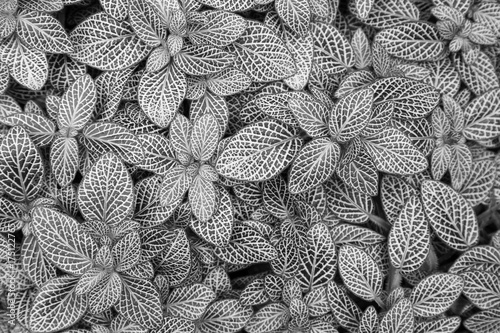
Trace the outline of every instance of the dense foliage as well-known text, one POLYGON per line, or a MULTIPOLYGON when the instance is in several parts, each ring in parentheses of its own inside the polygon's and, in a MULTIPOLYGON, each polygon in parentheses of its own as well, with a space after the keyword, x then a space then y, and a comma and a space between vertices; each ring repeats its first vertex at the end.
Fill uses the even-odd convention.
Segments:
POLYGON ((500 333, 500 2, 492 0, 0 0, 0 332, 131 333, 406 333, 500 333))

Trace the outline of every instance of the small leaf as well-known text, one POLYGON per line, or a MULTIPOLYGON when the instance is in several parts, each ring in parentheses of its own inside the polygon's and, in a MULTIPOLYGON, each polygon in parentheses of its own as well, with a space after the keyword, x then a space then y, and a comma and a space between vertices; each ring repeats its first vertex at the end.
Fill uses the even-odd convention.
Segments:
POLYGON ((380 333, 401 333, 412 332, 414 327, 414 318, 412 310, 410 300, 403 298, 394 305, 385 315, 382 319, 380 323, 379 330, 380 333))
POLYGON ((311 25, 311 31, 314 41, 314 60, 326 74, 333 75, 342 73, 354 65, 354 56, 352 48, 348 41, 335 26, 324 23, 316 22, 311 25))
POLYGON ((290 315, 289 311, 286 305, 281 303, 270 303, 261 309, 250 318, 245 327, 245 330, 250 333, 263 333, 272 331, 278 329, 288 322, 290 315))
POLYGON ((227 299, 225 300, 217 301, 208 306, 206 311, 201 318, 198 327, 200 331, 208 333, 229 333, 242 329, 248 321, 253 313, 252 308, 241 305, 237 300, 231 299, 227 299))
POLYGON ((167 314, 176 317, 180 317, 185 319, 194 320, 200 319, 210 303, 215 300, 216 295, 210 288, 202 284, 193 284, 188 286, 176 288, 172 290, 168 298, 166 308, 167 314))
POLYGON ((78 144, 75 138, 69 138, 59 137, 52 143, 50 154, 50 162, 53 173, 59 185, 65 187, 73 181, 79 166, 78 144))

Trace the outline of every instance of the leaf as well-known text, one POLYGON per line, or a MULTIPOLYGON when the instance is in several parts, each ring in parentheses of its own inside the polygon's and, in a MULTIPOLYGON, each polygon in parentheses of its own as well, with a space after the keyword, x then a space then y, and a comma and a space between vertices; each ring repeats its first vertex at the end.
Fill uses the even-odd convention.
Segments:
POLYGON ((496 308, 498 309, 493 309, 479 312, 470 317, 465 320, 464 325, 468 329, 475 333, 482 333, 493 332, 500 328, 500 309, 496 308))
POLYGON ((247 28, 245 31, 234 44, 235 62, 235 67, 249 76, 253 82, 269 82, 283 79, 295 74, 295 65, 291 54, 286 47, 283 41, 269 28, 263 24, 256 21, 247 21, 247 28))
POLYGON ((29 277, 37 286, 41 287, 48 281, 56 277, 56 267, 46 259, 38 242, 33 234, 25 237, 22 244, 21 253, 23 268, 26 273, 29 277))
POLYGON ((454 62, 455 68, 460 75, 461 79, 472 92, 478 96, 490 90, 495 89, 500 87, 500 84, 492 63, 488 56, 484 52, 479 52, 473 64, 469 64, 463 60, 461 56, 454 56, 454 62))
POLYGON ((380 323, 379 330, 380 333, 399 333, 412 332, 414 327, 414 319, 410 301, 404 297, 394 305, 385 315, 382 319, 380 323))
POLYGON ((0 209, 0 232, 7 233, 13 233, 17 230, 21 229, 25 222, 23 219, 24 212, 22 211, 21 206, 11 201, 4 197, 0 197, 1 208, 0 209))
POLYGON ((184 98, 186 92, 187 86, 185 74, 179 70, 176 66, 170 65, 157 72, 146 72, 141 78, 138 89, 139 103, 142 109, 149 118, 157 125, 161 127, 167 127, 173 119, 180 105, 184 98))
POLYGON ((421 193, 426 214, 431 225, 436 233, 447 245, 456 250, 461 251, 465 251, 475 245, 478 240, 478 226, 476 217, 469 203, 458 193, 450 187, 438 181, 425 180, 422 184, 421 193))
POLYGON ((395 26, 404 23, 419 20, 420 16, 420 10, 414 3, 408 0, 391 0, 389 1, 374 1, 372 8, 368 16, 364 21, 375 28, 379 29, 383 29, 395 26))
POLYGON ((60 103, 58 117, 58 124, 60 128, 69 128, 77 130, 81 130, 90 120, 96 103, 96 90, 93 79, 88 75, 83 75, 76 80, 63 95, 60 103))
POLYGON ((205 81, 207 88, 211 90, 215 94, 219 96, 227 96, 235 94, 242 91, 246 89, 250 86, 251 82, 251 78, 239 70, 232 68, 227 68, 223 70, 209 75, 208 75, 205 81))
POLYGON ((98 281, 95 287, 90 290, 88 297, 89 311, 96 314, 101 313, 105 311, 110 309, 110 307, 116 304, 119 298, 122 291, 123 287, 120 277, 117 272, 108 273, 106 272, 102 278, 98 281))
POLYGON ((277 176, 265 182, 263 188, 263 205, 267 212, 279 219, 284 219, 290 217, 294 215, 294 202, 293 198, 285 181, 282 176, 277 176))
POLYGON ((305 0, 277 0, 275 3, 275 7, 276 11, 279 16, 288 27, 296 33, 302 36, 306 34, 309 30, 309 25, 311 17, 311 12, 309 3, 305 0))
POLYGON ((37 146, 45 146, 49 144, 53 141, 56 131, 56 127, 54 123, 43 116, 35 113, 20 112, 18 113, 12 114, 3 119, 3 123, 12 126, 22 126, 26 130, 34 144, 37 146))
POLYGON ((486 246, 475 246, 461 255, 453 264, 449 269, 449 273, 457 274, 461 274, 465 272, 474 270, 491 272, 498 275, 500 272, 500 250, 492 246, 486 246))
POLYGON ((245 326, 245 330, 249 333, 263 333, 273 331, 278 329, 288 322, 290 315, 289 311, 285 304, 281 303, 270 303, 262 308, 256 313, 252 316, 245 326))
POLYGON ((32 213, 33 217, 32 228, 40 246, 44 252, 44 257, 52 262, 63 271, 76 275, 81 275, 94 265, 93 260, 98 250, 98 246, 94 241, 79 225, 74 219, 56 211, 40 206, 34 209, 32 213))
POLYGON ((408 274, 420 268, 424 262, 428 254, 430 246, 430 237, 426 217, 424 212, 424 208, 419 198, 415 196, 411 196, 406 203, 396 221, 391 229, 390 233, 388 246, 390 259, 392 264, 396 269, 400 269, 403 274, 408 274))
POLYGON ((193 177, 186 172, 186 168, 178 164, 173 168, 168 170, 164 175, 164 177, 160 191, 161 202, 163 206, 178 205, 188 189, 192 183, 193 177))
POLYGON ((217 257, 226 262, 232 264, 248 264, 271 261, 277 257, 277 251, 264 237, 255 230, 249 227, 239 224, 234 224, 233 231, 229 244, 223 248, 216 248, 214 252, 217 257))
POLYGON ((332 313, 334 317, 339 324, 349 330, 354 332, 358 330, 359 323, 362 317, 362 312, 358 306, 348 295, 345 289, 336 284, 333 280, 328 284, 327 291, 327 295, 332 313))
POLYGON ((497 24, 500 22, 500 18, 499 11, 500 9, 497 4, 493 3, 480 3, 473 11, 473 18, 475 22, 479 22, 486 26, 492 31, 493 31, 498 38, 500 35, 500 29, 497 24))
POLYGON ((63 9, 63 1, 69 1, 67 0, 41 0, 36 2, 27 0, 15 0, 13 1, 7 1, 7 3, 14 3, 16 7, 19 3, 19 6, 25 8, 37 11, 50 12, 55 12, 59 11, 63 9))
POLYGON ((158 329, 157 333, 191 333, 195 332, 196 327, 193 321, 188 320, 180 318, 172 317, 168 316, 164 316, 162 326, 158 329))
POLYGON ((153 176, 141 180, 136 183, 134 187, 134 192, 136 193, 135 210, 133 220, 141 224, 142 226, 147 228, 162 224, 173 212, 176 206, 169 206, 165 207, 161 205, 159 193, 162 179, 158 176, 153 176))
POLYGON ((208 306, 206 311, 201 318, 197 328, 201 331, 208 333, 228 333, 237 331, 243 328, 250 318, 253 313, 252 309, 249 307, 241 305, 238 300, 230 299, 226 299, 215 302, 208 306))
POLYGON ((393 128, 387 128, 382 131, 368 138, 362 140, 363 146, 372 158, 378 170, 384 172, 394 174, 407 175, 416 174, 423 171, 427 168, 427 161, 422 153, 414 147, 408 138, 399 131, 393 128))
POLYGON ((293 129, 275 120, 265 120, 245 127, 232 137, 220 156, 217 161, 216 168, 219 174, 225 177, 239 180, 252 181, 261 181, 272 178, 278 174, 290 164, 300 148, 301 142, 293 129))
POLYGON ((377 300, 381 291, 382 286, 383 276, 376 262, 364 251, 356 247, 349 245, 344 245, 340 248, 339 257, 339 271, 347 288, 357 296, 365 300, 370 301, 377 300))
POLYGON ((463 131, 464 137, 470 140, 485 140, 497 137, 500 133, 500 109, 499 105, 500 101, 500 89, 498 88, 489 91, 481 95, 470 102, 464 112, 466 115, 466 126, 463 131))
POLYGON ((205 5, 219 9, 227 11, 235 12, 239 12, 248 10, 254 6, 254 1, 248 0, 244 0, 236 2, 235 2, 231 0, 201 0, 199 2, 205 5))
POLYGON ((192 132, 191 137, 191 151, 195 159, 202 161, 207 161, 211 158, 215 151, 217 147, 218 141, 220 134, 219 126, 216 119, 212 116, 207 114, 200 117, 195 121, 192 132))
POLYGON ((460 276, 446 273, 437 273, 429 276, 422 280, 412 291, 410 298, 413 308, 413 312, 416 316, 427 317, 432 317, 445 312, 459 297, 464 287, 464 281, 460 276))
POLYGON ((111 151, 116 154, 127 163, 134 164, 141 163, 144 159, 144 151, 136 135, 132 134, 129 130, 115 123, 107 122, 95 122, 87 126, 83 129, 82 134, 84 136, 83 143, 90 151, 104 153, 111 151))
POLYGON ((134 32, 129 24, 125 21, 120 22, 103 12, 100 12, 89 17, 75 28, 70 34, 70 39, 74 47, 74 51, 71 55, 72 58, 78 61, 101 70, 119 70, 127 68, 139 62, 147 56, 152 49, 140 39, 134 32))
POLYGON ((162 176, 176 165, 175 153, 173 149, 171 141, 167 138, 158 134, 143 134, 137 136, 139 142, 144 149, 145 154, 145 158, 141 163, 137 164, 137 167, 150 171, 162 176))
POLYGON ((424 62, 420 64, 426 68, 430 71, 430 75, 425 78, 424 82, 429 84, 433 86, 437 89, 442 93, 452 96, 456 94, 460 87, 460 77, 449 58, 444 58, 438 61, 428 62, 424 62))
POLYGON ((457 316, 447 317, 425 322, 415 323, 415 333, 451 333, 457 330, 461 323, 461 319, 457 316))
POLYGON ((335 106, 330 115, 329 125, 330 131, 335 140, 344 143, 359 135, 367 124, 372 115, 373 93, 372 89, 363 89, 349 94, 338 101, 335 106))
POLYGON ((360 224, 366 222, 370 215, 374 209, 374 205, 371 197, 364 193, 360 193, 348 187, 339 180, 335 180, 326 183, 325 189, 327 194, 327 203, 330 210, 336 217, 354 224, 360 224))
POLYGON ((22 113, 22 110, 18 103, 13 97, 6 95, 0 95, 0 118, 3 123, 3 118, 17 113, 22 113))
POLYGON ((119 21, 123 21, 127 18, 128 10, 128 1, 126 0, 100 0, 101 5, 106 13, 112 17, 119 21))
MULTIPOLYGON (((224 47, 229 45, 238 39, 244 32, 247 26, 247 21, 237 14, 224 11, 212 11, 204 11, 204 18, 205 22, 199 24, 195 24, 189 28, 188 35, 189 40, 195 45, 208 44, 218 47, 224 47)), ((224 8, 225 11, 230 9, 224 8)))
POLYGON ((299 35, 290 31, 286 30, 286 44, 292 55, 297 69, 295 74, 283 80, 283 82, 296 91, 304 89, 309 79, 309 76, 311 72, 313 60, 313 39, 309 32, 303 36, 299 36, 299 35))
POLYGON ((445 43, 442 41, 438 31, 434 25, 424 22, 407 22, 379 32, 374 40, 382 45, 390 55, 406 60, 415 61, 427 61, 437 59, 445 50, 445 43))
POLYGON ((16 31, 19 38, 29 47, 49 53, 71 53, 73 49, 71 42, 67 33, 59 21, 51 15, 37 11, 23 10, 17 16, 17 27, 16 31))
POLYGON ((40 90, 46 83, 48 75, 48 64, 45 53, 41 51, 29 48, 23 44, 20 40, 12 36, 2 43, 2 47, 0 49, 0 62, 5 63, 8 67, 10 75, 20 84, 31 90, 40 90))
POLYGON ((314 60, 325 73, 332 75, 344 73, 346 70, 354 65, 354 56, 352 48, 348 41, 335 26, 324 23, 316 22, 311 25, 311 32, 314 42, 314 60))
POLYGON ((370 86, 374 92, 374 101, 375 105, 391 101, 394 103, 393 118, 411 119, 422 118, 428 115, 437 107, 440 100, 439 93, 430 85, 424 83, 401 77, 390 77, 377 80, 370 86))
POLYGON ((158 257, 159 260, 158 265, 156 265, 158 273, 165 275, 171 286, 175 287, 181 284, 188 276, 191 271, 191 254, 190 243, 187 238, 186 232, 182 229, 177 229, 172 232, 172 236, 171 241, 169 241, 163 251, 158 257))
POLYGON ((33 303, 33 307, 30 312, 30 320, 29 325, 31 330, 42 333, 59 331, 69 327, 76 323, 85 313, 87 309, 87 304, 85 298, 73 292, 79 278, 67 275, 62 276, 51 280, 40 289, 33 303))
POLYGON ((290 192, 295 194, 307 191, 323 183, 333 175, 340 157, 340 147, 337 143, 325 138, 319 138, 311 141, 303 147, 298 154, 291 167, 289 184, 290 192))
POLYGON ((96 105, 96 109, 98 112, 97 116, 99 120, 104 121, 112 119, 118 109, 122 96, 123 91, 128 79, 132 74, 134 68, 128 68, 123 70, 101 73, 95 80, 97 100, 96 105))
POLYGON ((354 160, 346 164, 341 163, 337 169, 337 174, 342 181, 351 188, 361 193, 367 194, 371 196, 376 196, 378 192, 378 180, 379 176, 376 168, 370 156, 365 150, 361 150, 354 160))
POLYGON ((496 274, 490 272, 480 271, 469 271, 461 274, 464 282, 463 293, 474 305, 483 310, 497 308, 500 304, 500 277, 496 274))
POLYGON ((227 103, 224 97, 219 96, 207 90, 202 97, 197 100, 192 102, 190 110, 190 120, 196 122, 198 118, 206 114, 209 114, 216 118, 218 123, 221 134, 225 132, 228 124, 229 118, 229 112, 227 103))
POLYGON ((52 144, 50 154, 50 162, 53 173, 59 185, 65 187, 73 181, 79 166, 78 144, 75 138, 58 137, 52 144))
POLYGON ((167 302, 166 309, 167 314, 171 316, 178 317, 190 320, 199 320, 211 302, 215 300, 216 296, 212 289, 202 284, 197 283, 192 285, 176 288, 174 288, 169 295, 167 302))
POLYGON ((28 202, 34 200, 42 187, 44 172, 43 163, 38 151, 23 128, 18 126, 10 129, 7 134, 0 143, 0 187, 13 199, 20 202, 23 201, 28 202))
POLYGON ((222 188, 218 188, 220 196, 218 209, 210 220, 204 222, 198 219, 191 219, 190 226, 193 231, 204 240, 218 247, 224 247, 229 243, 233 227, 233 208, 231 198, 226 190, 222 188))
POLYGON ((471 171, 468 178, 465 182, 460 192, 462 195, 473 207, 481 203, 488 195, 493 186, 494 180, 494 172, 492 172, 493 164, 489 161, 485 160, 483 161, 478 161, 473 163, 471 171))
POLYGON ((205 222, 212 218, 218 207, 219 193, 218 189, 213 182, 205 179, 200 175, 196 175, 190 185, 188 197, 191 208, 194 216, 201 221, 205 222))
POLYGON ((110 226, 115 226, 132 215, 134 196, 132 182, 126 168, 121 160, 113 154, 106 154, 99 159, 91 168, 84 177, 79 187, 78 194, 78 200, 80 211, 86 220, 95 220, 104 222, 110 226))
POLYGON ((136 322, 145 328, 156 329, 161 325, 162 319, 162 310, 158 292, 154 286, 149 280, 127 277, 122 275, 121 280, 123 285, 121 294, 119 298, 118 302, 115 306, 117 312, 133 322, 136 322))
POLYGON ((328 116, 329 112, 328 108, 318 101, 313 99, 309 100, 297 98, 290 98, 288 101, 288 106, 291 111, 303 130, 304 129, 312 138, 328 136, 329 133, 328 128, 328 116))
POLYGON ((327 227, 324 223, 317 223, 311 227, 307 233, 307 244, 305 248, 299 250, 300 263, 297 278, 303 291, 309 291, 328 284, 334 278, 337 267, 337 255, 334 242, 327 227))
POLYGON ((231 53, 210 45, 190 45, 188 44, 182 48, 182 50, 174 56, 174 61, 179 70, 187 74, 199 76, 204 75, 212 74, 232 65, 234 61, 234 57, 231 53))

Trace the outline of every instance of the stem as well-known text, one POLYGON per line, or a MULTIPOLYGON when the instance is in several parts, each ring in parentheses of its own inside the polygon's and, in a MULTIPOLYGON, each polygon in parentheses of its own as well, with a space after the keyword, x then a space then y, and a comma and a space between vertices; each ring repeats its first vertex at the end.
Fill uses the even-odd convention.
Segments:
POLYGON ((390 223, 378 216, 371 214, 369 214, 369 219, 373 222, 378 226, 383 229, 386 234, 389 234, 391 227, 390 223))
POLYGON ((402 277, 399 269, 396 269, 389 261, 389 271, 388 275, 389 279, 386 288, 388 295, 395 289, 399 287, 401 283, 402 277))

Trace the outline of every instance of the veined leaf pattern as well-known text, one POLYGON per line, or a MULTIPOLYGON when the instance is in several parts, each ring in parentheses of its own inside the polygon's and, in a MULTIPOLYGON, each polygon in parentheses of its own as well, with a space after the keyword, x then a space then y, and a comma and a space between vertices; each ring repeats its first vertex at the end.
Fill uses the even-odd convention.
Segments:
POLYGON ((400 269, 404 273, 411 273, 420 267, 424 262, 428 254, 430 246, 430 236, 426 216, 424 212, 424 208, 419 198, 415 196, 411 196, 408 200, 399 215, 392 228, 390 233, 388 246, 390 259, 392 264, 396 269, 400 269))
POLYGON ((84 217, 88 220, 96 220, 104 222, 111 226, 115 226, 132 215, 134 195, 132 183, 129 175, 122 161, 113 154, 106 154, 95 163, 83 179, 78 191, 78 199, 79 207, 84 217))
POLYGON ((216 296, 212 289, 202 284, 191 284, 193 285, 173 289, 168 298, 166 310, 168 314, 175 317, 179 317, 190 320, 195 320, 200 319, 210 303, 215 300, 216 296))
POLYGON ((478 226, 476 217, 469 203, 458 193, 448 186, 438 181, 433 181, 427 180, 423 182, 421 192, 426 214, 432 227, 438 236, 449 246, 459 251, 465 251, 477 243, 478 237, 478 226))
POLYGON ((301 141, 296 135, 295 130, 277 121, 271 120, 266 120, 248 126, 239 131, 236 135, 232 137, 220 156, 218 158, 216 167, 218 172, 223 176, 239 180, 254 181, 262 181, 271 178, 276 175, 290 164, 300 148, 301 141))
POLYGON ((406 298, 403 298, 394 305, 385 315, 382 319, 380 323, 379 330, 380 333, 398 333, 409 332, 413 331, 415 322, 410 301, 406 298))
POLYGON ((378 300, 381 291, 383 276, 376 262, 364 251, 352 245, 344 245, 340 248, 339 257, 339 271, 347 288, 357 296, 368 301, 378 300))
POLYGON ((44 256, 64 271, 76 275, 80 275, 93 266, 93 259, 97 252, 97 245, 93 239, 82 229, 74 219, 48 208, 42 207, 36 207, 33 213, 33 230, 40 246, 44 252, 44 256))

